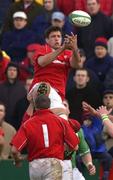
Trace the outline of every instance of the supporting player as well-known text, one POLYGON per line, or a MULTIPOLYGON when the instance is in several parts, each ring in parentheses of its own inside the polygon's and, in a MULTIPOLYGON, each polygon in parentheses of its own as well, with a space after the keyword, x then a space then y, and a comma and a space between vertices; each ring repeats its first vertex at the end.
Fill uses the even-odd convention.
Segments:
MULTIPOLYGON (((64 143, 66 143, 71 149, 76 150, 77 150, 77 146, 79 142, 79 140, 70 126, 65 120, 57 116, 49 110, 50 104, 50 100, 47 96, 43 95, 37 97, 35 101, 35 106, 37 110, 33 116, 22 125, 17 133, 14 137, 11 143, 12 145, 12 151, 14 159, 16 166, 19 166, 21 161, 21 157, 19 152, 26 146, 27 146, 28 152, 29 168, 30 174, 30 179, 33 180, 40 180, 44 179, 55 180, 62 180, 64 163, 63 161, 64 157, 64 143)), ((68 178, 64 180, 72 180, 72 176, 68 178)))

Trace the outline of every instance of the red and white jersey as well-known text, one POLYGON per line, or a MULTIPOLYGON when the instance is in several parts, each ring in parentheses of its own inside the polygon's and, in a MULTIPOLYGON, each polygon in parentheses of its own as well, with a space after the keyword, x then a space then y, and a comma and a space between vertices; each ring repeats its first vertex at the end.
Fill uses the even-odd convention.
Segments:
POLYGON ((63 160, 64 158, 64 142, 68 144, 71 149, 75 149, 75 148, 79 142, 79 140, 77 136, 75 134, 73 130, 70 126, 68 122, 52 113, 50 110, 46 109, 47 110, 38 110, 36 114, 22 125, 17 133, 14 137, 11 143, 13 145, 17 148, 18 151, 20 151, 24 148, 23 147, 27 145, 28 153, 28 160, 31 161, 35 159, 44 158, 57 158, 63 160))
POLYGON ((50 83, 51 86, 58 92, 62 99, 64 99, 65 95, 65 89, 68 75, 70 68, 70 64, 69 60, 72 54, 72 51, 68 50, 63 51, 56 59, 46 66, 45 67, 41 67, 38 63, 38 58, 41 56, 43 56, 53 51, 52 50, 48 45, 47 45, 43 45, 45 46, 39 46, 39 50, 35 53, 34 58, 34 79, 32 85, 33 88, 33 85, 39 82, 46 82, 50 83))

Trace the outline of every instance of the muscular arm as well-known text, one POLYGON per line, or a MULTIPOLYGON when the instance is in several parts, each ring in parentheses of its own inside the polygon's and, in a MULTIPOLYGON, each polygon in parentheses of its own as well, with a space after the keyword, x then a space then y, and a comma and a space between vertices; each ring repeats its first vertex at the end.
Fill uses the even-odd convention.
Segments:
POLYGON ((113 124, 108 118, 108 120, 103 122, 103 123, 106 128, 106 130, 111 137, 113 137, 113 124))
POLYGON ((67 36, 70 41, 70 47, 73 53, 71 58, 70 59, 70 64, 72 68, 79 68, 79 63, 81 60, 78 48, 77 41, 77 35, 75 35, 72 33, 71 32, 71 36, 67 36))
POLYGON ((54 51, 43 56, 40 56, 37 61, 38 61, 38 64, 43 67, 49 64, 54 60, 55 60, 55 59, 59 54, 63 52, 65 48, 64 47, 65 46, 60 47, 59 49, 55 50, 54 51))
POLYGON ((80 56, 78 51, 79 50, 75 48, 73 51, 72 57, 70 59, 70 66, 73 68, 79 68, 79 64, 77 64, 81 61, 80 56))
POLYGON ((113 115, 109 114, 108 115, 108 116, 111 122, 113 123, 113 115))
POLYGON ((106 130, 111 137, 113 137, 113 124, 109 118, 110 118, 109 112, 110 112, 110 110, 108 111, 106 107, 104 106, 100 106, 97 111, 99 114, 102 120, 104 125, 106 128, 106 130))
POLYGON ((19 151, 17 150, 15 146, 12 146, 11 150, 14 160, 14 164, 16 167, 20 167, 21 165, 22 158, 19 151))
POLYGON ((71 49, 73 53, 71 58, 70 59, 70 63, 71 67, 76 68, 80 67, 79 66, 78 62, 82 61, 81 60, 80 57, 78 50, 77 41, 77 35, 74 35, 72 32, 71 36, 67 35, 66 35, 63 45, 57 49, 52 52, 47 54, 43 56, 40 56, 38 59, 38 64, 43 67, 49 64, 54 60, 55 60, 57 56, 61 54, 65 49, 71 49))
POLYGON ((86 166, 86 167, 88 170, 90 175, 94 175, 96 173, 96 169, 94 165, 93 165, 91 153, 90 152, 88 153, 83 156, 82 155, 82 160, 86 166))
POLYGON ((90 161, 92 164, 92 157, 90 152, 88 152, 88 153, 82 156, 82 160, 86 166, 87 166, 87 165, 90 161))
POLYGON ((79 139, 80 137, 80 142, 78 151, 81 157, 83 162, 88 170, 90 175, 94 175, 96 171, 95 168, 95 166, 93 164, 92 158, 89 147, 85 139, 84 134, 82 129, 80 129, 78 133, 79 139))

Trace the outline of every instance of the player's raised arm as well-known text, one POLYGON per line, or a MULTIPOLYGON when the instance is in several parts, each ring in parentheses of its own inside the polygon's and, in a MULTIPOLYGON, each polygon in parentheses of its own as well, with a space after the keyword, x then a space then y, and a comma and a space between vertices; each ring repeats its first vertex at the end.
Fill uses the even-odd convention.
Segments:
POLYGON ((70 37, 68 34, 67 36, 69 40, 69 44, 70 48, 71 49, 73 53, 71 58, 70 59, 70 64, 72 68, 78 68, 79 67, 79 63, 81 60, 78 47, 77 42, 77 35, 74 35, 72 32, 70 37))
POLYGON ((105 126, 107 131, 109 135, 113 137, 113 124, 110 120, 108 116, 108 115, 110 112, 110 110, 109 112, 105 106, 100 106, 97 111, 100 115, 104 125, 105 126))

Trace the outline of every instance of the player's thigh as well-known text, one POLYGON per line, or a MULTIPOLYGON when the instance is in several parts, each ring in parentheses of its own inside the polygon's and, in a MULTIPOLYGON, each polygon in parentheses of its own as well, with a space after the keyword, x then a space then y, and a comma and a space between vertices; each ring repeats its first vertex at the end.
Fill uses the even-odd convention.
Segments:
POLYGON ((50 90, 49 97, 51 99, 51 103, 50 107, 51 109, 56 108, 65 108, 63 104, 62 100, 60 96, 54 88, 50 86, 50 90))
POLYGON ((47 169, 47 165, 45 157, 44 159, 40 159, 34 160, 29 163, 29 170, 30 180, 42 180, 42 178, 47 169))
POLYGON ((72 166, 71 160, 64 160, 62 165, 63 167, 63 175, 62 180, 72 180, 73 179, 72 166))
MULTIPOLYGON (((41 176, 42 174, 40 170, 39 172, 39 166, 36 165, 36 167, 33 163, 33 165, 29 165, 29 172, 30 180, 41 180, 41 176)), ((41 167, 40 168, 41 170, 41 167)))
POLYGON ((85 179, 81 172, 76 168, 74 168, 73 171, 73 180, 77 180, 77 179, 81 180, 85 180, 85 179))
POLYGON ((47 168, 44 174, 44 180, 62 180, 62 166, 60 162, 60 160, 52 158, 48 160, 50 161, 47 162, 47 165, 48 163, 47 168))

